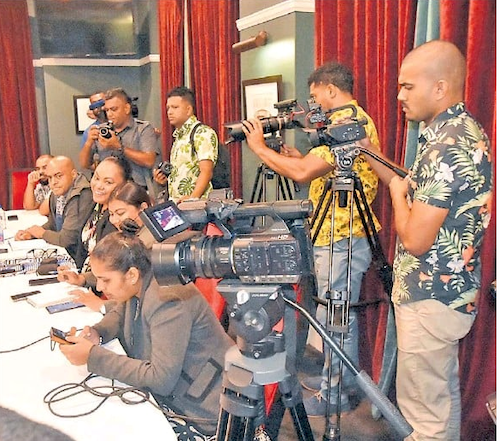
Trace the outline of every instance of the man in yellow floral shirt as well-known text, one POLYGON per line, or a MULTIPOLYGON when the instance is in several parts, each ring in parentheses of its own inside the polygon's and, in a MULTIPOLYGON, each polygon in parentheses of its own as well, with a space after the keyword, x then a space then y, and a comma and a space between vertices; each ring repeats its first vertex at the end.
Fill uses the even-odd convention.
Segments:
MULTIPOLYGON (((266 147, 263 134, 262 123, 255 118, 244 122, 244 130, 249 146, 265 164, 276 172, 299 183, 310 183, 309 196, 316 209, 328 179, 333 177, 334 159, 329 146, 320 146, 311 150, 303 157, 297 149, 285 146, 280 154, 266 147)), ((366 118, 368 123, 364 126, 368 137, 374 146, 379 146, 378 135, 373 121, 356 102, 353 97, 353 75, 348 68, 335 61, 319 67, 309 76, 308 83, 311 96, 324 112, 350 104, 355 106, 358 118, 366 118)), ((347 280, 349 240, 350 236, 349 226, 350 204, 345 207, 339 207, 339 198, 335 198, 333 274, 330 287, 332 291, 347 291, 347 280)), ((359 214, 355 206, 352 241, 351 278, 350 303, 359 301, 362 279, 371 262, 371 252, 359 214)), ((318 284, 318 296, 324 299, 329 288, 328 277, 330 271, 329 264, 331 220, 332 211, 330 211, 320 227, 314 246, 315 268, 318 284)), ((318 393, 303 402, 308 416, 325 416, 328 381, 329 350, 325 352, 325 361, 322 376, 308 378, 303 381, 303 386, 318 393)), ((357 156, 351 169, 360 180, 367 200, 370 205, 376 195, 379 179, 363 156, 357 156)), ((344 337, 344 351, 355 364, 358 360, 358 326, 356 312, 350 308, 349 315, 349 332, 344 337)), ((337 356, 333 353, 332 362, 333 374, 330 397, 330 413, 336 412, 339 361, 337 356)), ((344 366, 343 373, 344 377, 341 401, 342 410, 348 410, 350 406, 347 391, 356 385, 354 379, 344 366)), ((350 116, 352 112, 349 108, 334 112, 330 117, 332 121, 350 116)), ((326 317, 326 307, 319 305, 316 317, 324 324, 326 317)), ((381 227, 371 212, 377 229, 381 227)))

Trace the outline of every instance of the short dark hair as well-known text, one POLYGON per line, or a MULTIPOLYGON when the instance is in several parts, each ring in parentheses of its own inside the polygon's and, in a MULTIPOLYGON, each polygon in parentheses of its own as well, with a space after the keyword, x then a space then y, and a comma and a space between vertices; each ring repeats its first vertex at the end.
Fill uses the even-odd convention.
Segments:
POLYGON ((108 268, 113 271, 118 271, 124 274, 132 267, 137 268, 143 278, 151 269, 151 263, 150 252, 138 237, 125 234, 121 232, 113 232, 103 237, 96 245, 91 253, 91 257, 105 263, 108 268))
POLYGON ((325 84, 323 85, 333 84, 341 90, 352 94, 354 86, 354 78, 351 70, 344 65, 335 61, 332 61, 324 64, 316 69, 308 78, 308 86, 315 84, 325 84))
POLYGON ((194 110, 195 108, 195 96, 194 92, 190 89, 184 86, 180 86, 172 89, 167 95, 167 99, 171 97, 178 96, 184 99, 190 103, 194 110))
POLYGON ((146 189, 131 180, 123 185, 114 189, 109 198, 108 203, 114 200, 117 200, 133 206, 139 209, 142 203, 146 203, 151 207, 151 199, 146 189))
POLYGON ((121 98, 129 104, 132 104, 132 100, 131 98, 126 92, 123 88, 113 88, 106 91, 104 99, 108 100, 115 97, 119 97, 121 98))

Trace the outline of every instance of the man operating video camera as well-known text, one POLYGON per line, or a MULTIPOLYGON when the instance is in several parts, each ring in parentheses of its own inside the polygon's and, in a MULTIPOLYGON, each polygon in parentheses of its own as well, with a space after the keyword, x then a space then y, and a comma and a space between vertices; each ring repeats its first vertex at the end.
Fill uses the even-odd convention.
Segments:
MULTIPOLYGON (((316 209, 325 186, 333 175, 335 160, 329 146, 323 145, 310 150, 304 157, 297 149, 284 145, 280 154, 265 145, 262 122, 257 119, 249 119, 243 123, 248 146, 265 164, 276 172, 299 183, 310 183, 309 197, 316 209)), ((366 133, 373 145, 379 146, 378 136, 374 123, 353 98, 353 76, 349 69, 335 61, 319 67, 310 75, 308 82, 311 97, 325 112, 350 104, 356 108, 358 118, 367 118, 366 133)), ((333 271, 332 290, 347 291, 347 275, 349 236, 349 207, 340 207, 337 200, 335 208, 334 228, 333 271)), ((358 302, 362 279, 371 262, 371 252, 359 214, 356 209, 354 215, 351 269, 351 302, 358 302)), ((323 222, 314 229, 319 229, 314 247, 315 268, 317 275, 319 298, 325 298, 328 286, 330 241, 332 218, 330 209, 323 222)), ((305 388, 318 393, 303 402, 308 416, 324 416, 326 412, 326 401, 328 385, 328 354, 326 354, 322 377, 307 378, 302 382, 305 388)), ((360 179, 369 204, 375 198, 378 185, 378 178, 364 158, 357 156, 354 161, 352 169, 360 179)), ((344 338, 344 350, 356 364, 358 359, 358 334, 356 314, 352 309, 349 313, 349 333, 344 338)), ((351 110, 340 110, 330 115, 330 122, 349 116, 351 110)), ((320 322, 325 323, 326 308, 320 304, 318 308, 317 317, 320 322)), ((352 376, 348 373, 345 377, 345 390, 356 385, 352 376)), ((330 413, 336 412, 336 393, 330 393, 330 413)), ((341 402, 342 410, 348 410, 350 406, 347 394, 343 392, 341 402)), ((338 368, 338 360, 334 354, 332 369, 338 368)), ((373 216, 377 229, 381 227, 373 216)), ((332 389, 339 386, 332 381, 332 389)))

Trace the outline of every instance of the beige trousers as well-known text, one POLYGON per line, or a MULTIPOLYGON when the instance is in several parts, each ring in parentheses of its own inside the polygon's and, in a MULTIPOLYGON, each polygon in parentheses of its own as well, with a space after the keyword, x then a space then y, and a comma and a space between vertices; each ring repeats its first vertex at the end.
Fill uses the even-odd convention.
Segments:
POLYGON ((425 300, 395 306, 398 347, 398 353, 396 387, 397 403, 404 417, 415 431, 408 439, 419 441, 435 440, 460 441, 461 405, 460 388, 458 372, 458 343, 470 330, 474 320, 474 316, 458 312, 435 300, 425 300))

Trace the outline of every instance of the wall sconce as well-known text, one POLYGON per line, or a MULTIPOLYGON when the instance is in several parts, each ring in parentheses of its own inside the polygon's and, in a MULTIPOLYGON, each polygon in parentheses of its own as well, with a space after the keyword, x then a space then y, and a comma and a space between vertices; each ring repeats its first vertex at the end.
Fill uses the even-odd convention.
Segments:
POLYGON ((246 40, 236 43, 232 45, 232 51, 237 54, 265 45, 267 42, 268 34, 264 31, 260 31, 257 35, 246 40))

